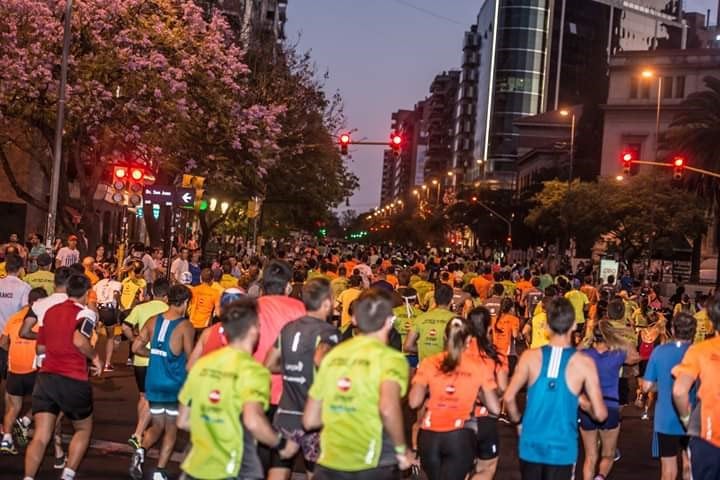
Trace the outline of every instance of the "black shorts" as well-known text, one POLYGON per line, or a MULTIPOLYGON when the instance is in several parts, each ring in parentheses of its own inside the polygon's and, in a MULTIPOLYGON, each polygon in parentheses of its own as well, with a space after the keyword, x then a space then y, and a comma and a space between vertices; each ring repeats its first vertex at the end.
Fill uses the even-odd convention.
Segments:
POLYGON ((396 480, 400 479, 400 472, 396 466, 381 467, 355 472, 345 472, 326 468, 318 465, 316 468, 313 478, 316 480, 396 480))
MULTIPOLYGON (((320 452, 319 445, 319 432, 306 432, 301 429, 293 430, 280 427, 279 429, 287 439, 292 440, 300 446, 300 450, 298 455, 302 455, 305 465, 306 471, 313 473, 320 452)), ((274 448, 271 452, 270 468, 280 468, 292 470, 297 456, 290 459, 282 459, 277 452, 274 448)))
POLYGON ((134 375, 136 384, 139 392, 143 394, 145 393, 145 387, 147 371, 147 367, 141 366, 133 366, 134 375))
POLYGON ((102 322, 104 326, 109 327, 116 325, 119 321, 119 317, 117 308, 110 306, 99 305, 98 308, 98 319, 102 322))
POLYGON ((639 367, 639 378, 644 378, 645 374, 649 361, 650 360, 641 360, 638 365, 639 367))
POLYGON ((438 432, 421 429, 418 436, 418 450, 422 468, 429 480, 464 480, 473 469, 475 456, 475 445, 476 441, 474 432, 469 429, 461 428, 457 430, 446 432, 438 432))
POLYGON ((497 458, 499 455, 499 444, 500 438, 498 430, 497 419, 486 416, 477 418, 478 431, 477 434, 477 450, 476 455, 479 460, 491 460, 497 458))
POLYGON ((49 373, 38 373, 36 379, 32 397, 32 408, 33 414, 40 413, 50 413, 57 416, 61 411, 71 421, 83 420, 93 414, 92 386, 89 382, 49 373))
POLYGON ((521 476, 522 480, 571 480, 573 477, 574 465, 551 465, 528 462, 521 460, 521 476))
POLYGON ((654 432, 653 443, 653 457, 675 457, 680 453, 688 448, 689 442, 689 437, 685 435, 673 435, 654 432))
POLYGON ((4 379, 7 377, 8 359, 8 351, 4 349, 0 348, 0 379, 4 379))
POLYGON ((36 372, 33 372, 25 374, 15 374, 8 371, 6 387, 6 393, 12 396, 21 397, 29 396, 33 393, 36 377, 36 372))

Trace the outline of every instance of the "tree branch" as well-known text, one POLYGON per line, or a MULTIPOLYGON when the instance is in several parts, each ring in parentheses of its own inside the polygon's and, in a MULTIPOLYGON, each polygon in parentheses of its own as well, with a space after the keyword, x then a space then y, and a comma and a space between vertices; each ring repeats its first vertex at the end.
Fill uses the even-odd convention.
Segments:
POLYGON ((5 153, 4 148, 0 146, 0 164, 2 164, 2 168, 7 177, 10 184, 18 197, 34 207, 46 212, 48 211, 48 205, 33 197, 30 193, 23 189, 13 171, 9 161, 5 153))

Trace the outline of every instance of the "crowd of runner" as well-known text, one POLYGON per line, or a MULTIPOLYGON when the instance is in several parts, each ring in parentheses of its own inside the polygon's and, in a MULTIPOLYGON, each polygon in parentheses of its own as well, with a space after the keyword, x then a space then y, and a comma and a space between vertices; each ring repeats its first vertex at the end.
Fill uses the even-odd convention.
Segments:
POLYGON ((47 253, 37 235, 26 245, 14 237, 0 251, 0 368, 6 396, 0 453, 24 457, 24 480, 35 479, 50 443, 62 480, 73 480, 89 445, 93 426, 93 377, 114 371, 122 342, 127 342, 127 366, 132 367, 137 385, 137 422, 127 441, 134 452, 129 462, 129 477, 138 480, 150 469, 154 480, 166 480, 179 429, 189 431, 190 445, 180 466, 184 479, 288 479, 299 462, 310 478, 390 480, 408 474, 433 480, 500 479, 498 456, 509 455, 500 443, 499 428, 517 428, 520 468, 523 480, 604 479, 612 476, 625 405, 636 404, 643 420, 653 421, 653 434, 641 448, 659 459, 662 479, 716 480, 720 473, 720 295, 687 293, 680 285, 674 295, 662 299, 654 278, 600 277, 589 262, 569 269, 558 257, 541 257, 515 264, 459 252, 363 246, 305 240, 271 243, 261 255, 245 251, 207 256, 194 245, 180 245, 167 261, 161 249, 136 244, 120 262, 101 247, 79 253, 77 235, 47 253), (73 431, 69 445, 63 445, 62 430, 70 423, 73 431), (160 448, 157 463, 146 458, 152 447, 160 448))

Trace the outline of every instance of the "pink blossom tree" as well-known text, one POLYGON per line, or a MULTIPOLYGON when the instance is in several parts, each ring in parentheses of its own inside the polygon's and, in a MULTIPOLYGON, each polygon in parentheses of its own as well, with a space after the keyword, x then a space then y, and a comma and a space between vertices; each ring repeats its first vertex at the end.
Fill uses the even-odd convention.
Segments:
MULTIPOLYGON (((216 14, 207 22, 199 9, 191 0, 76 0, 72 21, 72 44, 69 65, 63 171, 60 195, 60 213, 66 205, 80 212, 88 232, 96 222, 92 200, 98 184, 110 174, 109 165, 116 160, 129 157, 157 172, 159 180, 170 181, 183 170, 209 176, 208 180, 251 191, 274 163, 279 151, 277 142, 285 107, 277 101, 258 103, 249 91, 249 69, 243 61, 244 52, 233 40, 225 20, 216 14)), ((26 151, 39 181, 48 184, 56 112, 64 0, 2 0, 0 8, 0 164, 18 196, 37 208, 47 210, 46 198, 32 195, 17 179, 7 154, 12 148, 26 151)), ((61 215, 61 222, 68 229, 69 220, 61 215)))

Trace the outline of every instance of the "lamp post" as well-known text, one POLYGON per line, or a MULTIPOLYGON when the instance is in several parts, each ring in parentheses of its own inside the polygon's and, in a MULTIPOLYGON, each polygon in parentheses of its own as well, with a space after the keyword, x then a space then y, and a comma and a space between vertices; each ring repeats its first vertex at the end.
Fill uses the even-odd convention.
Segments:
POLYGON ((641 77, 645 79, 651 79, 657 76, 658 91, 657 95, 656 110, 655 138, 655 160, 658 161, 659 141, 660 115, 661 111, 662 93, 663 79, 661 75, 656 74, 653 70, 646 69, 641 72, 641 77))
POLYGON ((576 117, 574 112, 567 109, 563 109, 558 112, 564 117, 571 116, 571 131, 570 136, 569 159, 569 171, 568 188, 571 188, 573 178, 574 156, 574 145, 576 122, 576 117))
POLYGON ((439 206, 440 202, 440 191, 441 187, 440 183, 437 179, 433 179, 432 182, 432 184, 437 186, 437 203, 439 206))

